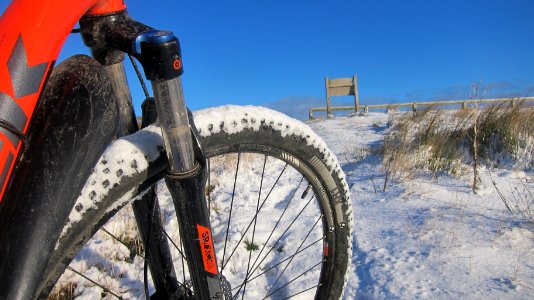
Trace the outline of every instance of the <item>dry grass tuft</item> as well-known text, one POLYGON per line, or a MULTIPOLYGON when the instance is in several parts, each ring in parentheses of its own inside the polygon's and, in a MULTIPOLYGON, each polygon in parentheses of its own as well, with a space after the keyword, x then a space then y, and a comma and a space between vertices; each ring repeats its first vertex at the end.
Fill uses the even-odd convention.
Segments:
POLYGON ((407 113, 392 122, 392 129, 385 139, 382 151, 384 155, 383 159, 384 171, 386 178, 385 188, 388 180, 394 177, 401 178, 409 176, 417 169, 423 169, 430 170, 434 176, 443 173, 459 175, 465 172, 473 160, 474 121, 477 120, 478 155, 487 166, 513 167, 519 169, 526 169, 534 167, 534 107, 519 103, 512 107, 507 104, 486 107, 478 111, 470 109, 455 111, 449 111, 437 110, 433 107, 411 113, 407 113))
POLYGON ((77 284, 72 282, 66 282, 68 283, 61 284, 59 288, 54 292, 49 295, 47 299, 50 300, 71 300, 75 298, 75 290, 77 286, 77 284))

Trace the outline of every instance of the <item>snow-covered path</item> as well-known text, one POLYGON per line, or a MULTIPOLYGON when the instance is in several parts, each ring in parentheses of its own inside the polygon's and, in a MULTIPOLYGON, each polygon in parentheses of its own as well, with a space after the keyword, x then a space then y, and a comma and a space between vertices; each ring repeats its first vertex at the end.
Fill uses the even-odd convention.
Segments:
POLYGON ((492 178, 506 198, 513 199, 512 192, 522 192, 524 188, 533 189, 532 173, 504 170, 481 170, 482 185, 478 195, 473 194, 470 187, 470 177, 468 173, 461 177, 443 175, 434 180, 425 172, 416 173, 409 179, 388 183, 387 190, 383 193, 384 175, 380 159, 369 150, 380 145, 387 131, 388 114, 373 113, 366 116, 351 116, 313 122, 309 124, 327 143, 332 151, 337 155, 347 178, 352 194, 355 224, 353 262, 345 299, 483 299, 532 299, 534 295, 534 237, 532 225, 519 222, 518 218, 507 211, 492 183, 492 178))

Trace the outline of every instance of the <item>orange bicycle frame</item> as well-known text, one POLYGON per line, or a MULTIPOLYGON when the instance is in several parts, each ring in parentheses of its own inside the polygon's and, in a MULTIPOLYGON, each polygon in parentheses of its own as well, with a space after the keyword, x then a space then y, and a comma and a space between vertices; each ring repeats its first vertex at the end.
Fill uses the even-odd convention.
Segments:
POLYGON ((83 15, 98 15, 111 13, 127 9, 124 0, 79 0, 75 1, 63 0, 14 0, 7 8, 0 18, 0 203, 9 183, 9 179, 19 153, 24 142, 24 137, 33 114, 48 77, 58 56, 62 46, 75 24, 83 15))

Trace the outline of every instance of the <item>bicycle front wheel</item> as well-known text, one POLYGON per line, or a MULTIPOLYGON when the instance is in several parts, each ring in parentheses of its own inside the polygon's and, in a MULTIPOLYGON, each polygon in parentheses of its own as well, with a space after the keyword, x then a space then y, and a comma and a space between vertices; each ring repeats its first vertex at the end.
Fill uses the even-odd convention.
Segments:
MULTIPOLYGON (((204 152, 208 160, 209 175, 206 192, 219 271, 230 284, 233 297, 245 299, 280 299, 293 298, 340 299, 347 280, 352 246, 351 240, 352 214, 348 188, 336 158, 327 148, 323 141, 305 125, 277 112, 265 108, 251 107, 226 106, 195 112, 195 120, 204 152)), ((187 266, 182 265, 180 238, 170 195, 162 183, 158 192, 164 229, 174 246, 172 250, 178 280, 186 287, 189 280, 187 266)), ((102 200, 108 204, 101 214, 96 214, 85 224, 99 224, 115 211, 116 201, 102 200)), ((120 181, 126 183, 137 182, 136 174, 129 175, 123 172, 123 176, 132 176, 120 181)), ((106 174, 115 174, 114 165, 107 163, 106 174)), ((118 184, 114 189, 128 191, 132 189, 118 184)), ((63 236, 66 242, 69 238, 70 228, 63 236)), ((114 198, 119 198, 120 192, 110 192, 114 198)), ((123 157, 123 164, 127 165, 132 163, 123 157)), ((138 169, 143 164, 136 161, 138 169)), ((103 179, 92 180, 98 184, 103 179)), ((105 161, 114 161, 109 156, 105 161)), ((121 171, 126 168, 116 165, 121 171)))
POLYGON ((346 280, 351 250, 351 212, 347 186, 335 157, 328 150, 324 142, 303 124, 274 111, 263 108, 230 106, 221 108, 209 109, 198 113, 197 124, 206 155, 209 159, 210 172, 209 183, 207 187, 211 222, 220 270, 231 284, 234 297, 257 299, 269 298, 282 299, 299 295, 305 299, 335 299, 341 296, 346 280), (226 116, 222 121, 215 116, 226 116))

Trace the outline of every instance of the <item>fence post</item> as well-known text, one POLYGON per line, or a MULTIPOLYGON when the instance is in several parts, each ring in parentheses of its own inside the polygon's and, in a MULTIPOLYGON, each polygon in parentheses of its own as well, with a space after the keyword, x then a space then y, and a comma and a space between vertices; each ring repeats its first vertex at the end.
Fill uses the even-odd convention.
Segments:
POLYGON ((327 118, 329 118, 330 117, 332 113, 331 112, 331 106, 329 90, 329 81, 327 76, 325 76, 325 83, 326 91, 327 109, 327 118))
POLYGON ((364 110, 364 111, 367 115, 369 109, 367 105, 365 105, 364 110))
POLYGON ((413 112, 416 112, 417 109, 416 102, 413 102, 412 107, 413 112))
POLYGON ((314 119, 313 110, 313 108, 310 108, 309 111, 309 119, 312 120, 314 119))
POLYGON ((511 100, 511 107, 514 108, 515 106, 515 102, 513 98, 511 100))
POLYGON ((356 73, 353 77, 354 94, 355 102, 355 112, 358 112, 360 108, 359 107, 359 96, 358 89, 357 76, 356 73))

